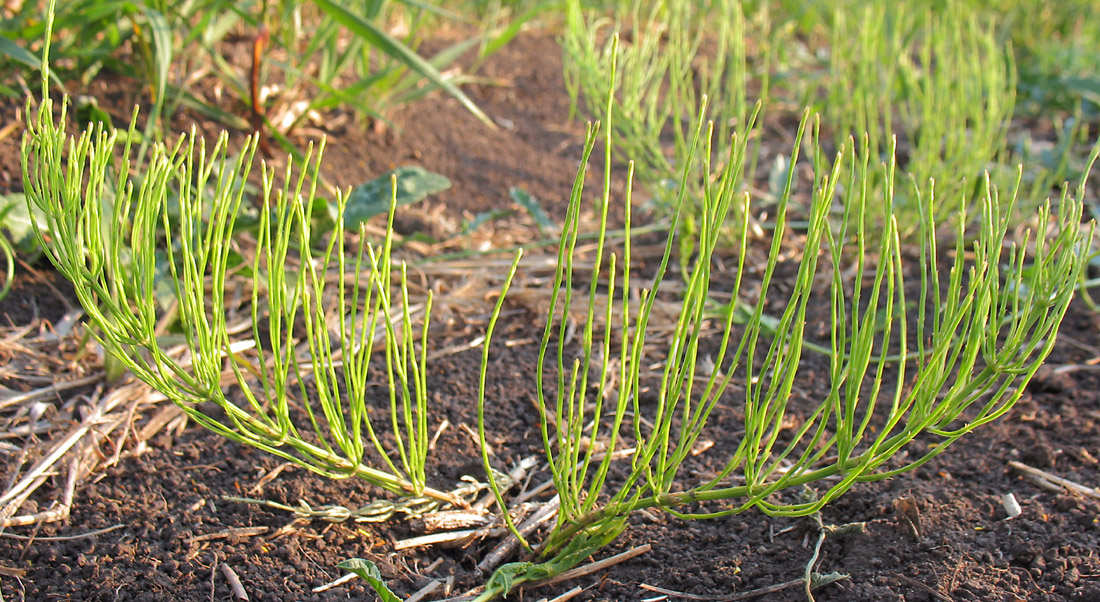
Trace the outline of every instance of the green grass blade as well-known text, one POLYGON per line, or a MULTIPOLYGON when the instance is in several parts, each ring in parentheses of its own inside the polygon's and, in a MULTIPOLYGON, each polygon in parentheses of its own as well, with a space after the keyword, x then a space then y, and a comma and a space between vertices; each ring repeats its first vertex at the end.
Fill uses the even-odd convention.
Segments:
POLYGON ((351 11, 343 5, 331 0, 315 0, 316 4, 332 18, 346 27, 354 34, 382 52, 420 74, 432 84, 441 88, 457 100, 469 111, 489 127, 495 129, 495 123, 464 93, 449 79, 443 75, 427 61, 403 43, 351 11))
POLYGON ((40 59, 32 53, 17 44, 6 36, 0 36, 0 55, 5 56, 34 70, 40 69, 42 64, 40 59))

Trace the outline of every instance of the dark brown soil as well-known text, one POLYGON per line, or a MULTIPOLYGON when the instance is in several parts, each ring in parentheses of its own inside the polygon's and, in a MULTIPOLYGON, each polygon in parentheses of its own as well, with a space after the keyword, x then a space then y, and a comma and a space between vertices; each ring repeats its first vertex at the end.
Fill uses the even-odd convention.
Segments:
MULTIPOLYGON (((182 434, 161 434, 147 449, 79 487, 68 521, 6 531, 37 539, 0 538, 0 565, 26 571, 21 577, 0 576, 3 600, 230 600, 234 597, 219 565, 234 569, 251 600, 371 600, 375 597, 357 581, 316 594, 310 590, 340 577, 337 562, 354 556, 373 560, 396 591, 409 595, 432 578, 455 577, 455 594, 483 581, 473 568, 493 541, 467 548, 394 552, 393 541, 422 533, 416 523, 332 524, 316 519, 285 535, 277 532, 294 518, 277 510, 222 501, 222 495, 247 495, 285 503, 362 505, 383 495, 359 480, 327 480, 299 468, 288 468, 258 490, 251 489, 281 461, 190 425, 182 434), (201 537, 240 527, 267 527, 261 534, 205 539, 201 537), (50 540, 46 537, 71 536, 117 525, 123 527, 90 538, 50 540)), ((1081 600, 1100 600, 1100 502, 1096 499, 1038 488, 1007 465, 1013 459, 1091 487, 1100 484, 1100 378, 1088 361, 1096 358, 1100 317, 1075 304, 1049 364, 1082 365, 1083 369, 1044 368, 1007 418, 974 432, 924 467, 887 481, 859 485, 822 511, 825 525, 866 522, 864 532, 828 538, 817 571, 846 573, 850 578, 816 591, 818 600, 1081 600), (1007 521, 1000 497, 1011 492, 1021 502, 1022 515, 1007 521)), ((448 175, 456 186, 434 200, 451 220, 509 205, 508 188, 518 185, 542 200, 553 218, 560 219, 579 156, 581 127, 566 122, 567 99, 560 81, 559 53, 550 34, 527 34, 490 61, 481 74, 513 81, 513 86, 469 90, 477 103, 506 126, 490 132, 446 98, 432 97, 399 112, 394 132, 380 135, 348 131, 330 142, 326 167, 337 184, 353 185, 400 164, 415 163, 448 175)), ((635 515, 629 528, 601 557, 650 543, 651 552, 570 583, 514 594, 513 599, 551 598, 576 585, 589 589, 573 600, 639 600, 659 598, 642 583, 715 599, 801 578, 818 532, 810 519, 769 518, 755 511, 717 520, 687 522, 656 512, 635 515)), ((432 365, 429 383, 437 421, 451 421, 434 450, 433 486, 450 487, 464 474, 482 475, 476 444, 459 425, 476 426, 478 350, 443 357, 432 365)), ((532 384, 537 346, 496 344, 489 374, 489 427, 501 467, 540 451, 532 384)), ((26 274, 0 308, 0 322, 26 323, 37 313, 55 320, 65 309, 50 287, 26 274)), ((495 340, 537 338, 539 317, 519 312, 503 324, 495 340)), ((800 586, 765 595, 764 600, 805 600, 800 586)), ((821 378, 801 383, 810 398, 821 378)), ((717 429, 735 416, 715 415, 717 429)), ((3 170, 18 172, 5 152, 3 170)))

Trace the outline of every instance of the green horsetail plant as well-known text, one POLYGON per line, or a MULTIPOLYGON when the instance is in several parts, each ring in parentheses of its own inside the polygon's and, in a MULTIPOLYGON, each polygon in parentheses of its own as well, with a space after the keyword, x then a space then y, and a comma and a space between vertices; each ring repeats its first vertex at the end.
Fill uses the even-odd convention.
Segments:
POLYGON ((253 136, 232 161, 224 133, 211 148, 193 130, 171 145, 155 144, 145 173, 130 172, 136 117, 120 150, 117 133, 95 125, 74 138, 66 138, 67 99, 56 118, 43 77, 43 99, 28 126, 22 142, 22 163, 27 202, 45 214, 43 249, 56 268, 70 280, 96 337, 105 349, 137 377, 168 397, 196 422, 234 441, 258 448, 332 478, 358 476, 393 493, 455 502, 452 495, 426 487, 425 476, 428 413, 426 383, 427 325, 431 309, 430 293, 423 308, 425 326, 416 336, 403 263, 395 275, 390 228, 380 246, 364 244, 348 258, 342 225, 345 196, 337 193, 336 226, 321 250, 313 249, 311 228, 321 154, 295 177, 289 166, 278 185, 274 168, 263 166, 258 230, 251 265, 242 266, 250 276, 252 343, 232 340, 226 309, 234 234, 257 144, 253 136), (178 321, 187 354, 183 360, 165 350, 156 330, 163 316, 155 297, 161 278, 168 278, 178 300, 178 321), (384 351, 388 417, 380 425, 372 417, 368 372, 378 336, 384 351), (228 395, 222 376, 228 369, 240 395, 228 395), (334 285, 325 278, 333 266, 341 273, 334 285), (395 452, 386 451, 385 434, 393 436, 395 452), (356 279, 342 277, 353 266, 356 279), (166 256, 167 274, 157 274, 164 261, 166 256))
MULTIPOLYGON (((1004 157, 1008 128, 1015 106, 1016 74, 1012 51, 1003 49, 992 26, 979 21, 974 11, 954 0, 941 9, 933 10, 916 3, 898 4, 866 3, 852 19, 851 7, 835 9, 831 32, 829 75, 823 108, 825 123, 832 129, 837 146, 852 136, 867 134, 874 159, 888 159, 892 138, 899 137, 906 160, 900 166, 922 183, 935 177, 938 187, 938 200, 932 208, 937 221, 945 221, 981 193, 981 174, 1004 157)), ((920 203, 903 190, 895 209, 903 239, 919 235, 920 203)))
MULTIPOLYGON (((918 207, 919 246, 903 248, 895 198, 897 177, 892 145, 883 164, 869 142, 843 144, 831 162, 821 148, 819 126, 806 111, 798 130, 789 163, 797 165, 801 148, 808 148, 814 175, 795 279, 786 294, 772 286, 791 233, 787 214, 796 190, 795 169, 790 170, 780 199, 766 264, 749 266, 749 194, 738 190, 748 142, 734 135, 729 160, 718 175, 711 172, 713 124, 704 131, 701 113, 687 155, 702 153, 702 172, 686 164, 681 178, 705 182, 698 235, 672 335, 655 350, 654 307, 677 244, 671 235, 651 284, 632 298, 629 235, 620 254, 610 251, 605 236, 610 194, 609 166, 604 175, 604 194, 596 205, 600 231, 589 281, 575 275, 583 180, 600 125, 591 128, 564 226, 536 380, 544 448, 561 505, 556 525, 534 549, 537 561, 503 565, 491 578, 479 601, 507 594, 515 585, 558 575, 614 540, 634 511, 654 507, 686 519, 714 518, 757 508, 770 515, 809 516, 859 482, 874 481, 911 470, 931 460, 959 438, 1009 411, 1050 351, 1091 245, 1092 230, 1081 226, 1084 179, 1075 198, 1064 194, 1055 213, 1049 202, 1039 209, 1036 230, 1017 244, 1005 240, 1015 189, 1005 198, 985 177, 979 197, 978 232, 964 232, 965 219, 954 220, 954 241, 946 257, 937 246, 937 188, 911 179, 905 184, 918 207), (718 449, 721 469, 697 479, 682 469, 722 400, 743 412, 743 435, 734 449, 718 449), (803 410, 795 387, 806 374, 801 354, 816 330, 808 322, 812 306, 829 307, 824 345, 829 349, 828 387, 803 410), (721 287, 715 279, 719 233, 734 208, 738 241, 731 284, 721 287), (751 298, 748 319, 735 320, 735 302, 717 312, 713 299, 720 291, 733 300, 751 298), (612 477, 610 466, 616 450, 633 451, 625 476, 612 477), (578 350, 567 349, 570 315, 583 314, 578 350), (765 309, 780 317, 776 328, 765 324, 765 309), (656 362, 664 365, 652 379, 645 370, 656 362), (717 356, 705 363, 707 348, 717 356), (544 387, 544 373, 555 386, 544 387)), ((682 186, 672 232, 689 202, 682 186)), ((623 199, 625 227, 630 228, 630 186, 623 199)), ((613 128, 604 126, 604 148, 611 149, 613 128)))
MULTIPOLYGON (((734 133, 743 139, 753 127, 754 108, 747 95, 751 88, 765 101, 768 95, 771 40, 763 38, 771 34, 766 11, 758 12, 763 23, 746 23, 740 2, 721 2, 705 7, 686 0, 669 0, 653 3, 635 0, 617 5, 614 20, 586 15, 579 0, 569 0, 563 47, 566 59, 564 70, 574 109, 582 96, 592 114, 614 129, 612 139, 618 151, 632 158, 639 167, 638 177, 658 202, 673 212, 677 191, 673 188, 686 162, 695 118, 703 95, 725 101, 712 106, 718 139, 724 140, 734 133), (746 48, 746 30, 754 26, 764 32, 754 52, 746 48), (611 35, 601 44, 602 33, 628 25, 632 28, 629 37, 611 35), (616 96, 609 108, 605 102, 607 81, 616 81, 616 96)), ((749 174, 754 172, 756 152, 750 154, 749 174)), ((690 182, 693 188, 692 199, 698 190, 695 182, 690 182)))

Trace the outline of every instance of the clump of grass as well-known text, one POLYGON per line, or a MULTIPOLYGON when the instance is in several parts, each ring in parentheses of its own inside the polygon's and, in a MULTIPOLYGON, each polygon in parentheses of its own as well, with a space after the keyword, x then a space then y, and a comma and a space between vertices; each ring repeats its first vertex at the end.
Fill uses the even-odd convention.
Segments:
MULTIPOLYGON (((1008 412, 1049 353, 1087 257, 1093 229, 1081 226, 1084 188, 1039 208, 1036 230, 1014 244, 1006 239, 1017 189, 1002 193, 985 177, 980 188, 976 232, 965 230, 966 217, 955 220, 950 260, 940 251, 937 233, 938 185, 898 177, 893 146, 888 147, 883 163, 870 140, 843 143, 831 161, 822 150, 819 123, 806 112, 796 135, 789 164, 798 165, 803 147, 815 172, 796 275, 787 294, 772 287, 783 252, 795 182, 790 169, 778 203, 767 262, 748 270, 750 194, 738 191, 749 144, 734 135, 728 162, 718 173, 711 170, 713 127, 699 117, 687 158, 702 157, 701 170, 686 160, 681 179, 705 182, 697 238, 672 337, 651 356, 653 308, 678 243, 670 235, 658 270, 636 304, 632 299, 629 235, 620 254, 608 248, 604 234, 610 205, 609 173, 595 211, 601 218, 595 260, 589 280, 576 277, 574 267, 585 167, 578 176, 560 241, 558 265, 535 379, 545 453, 562 506, 555 526, 533 550, 538 561, 504 565, 492 576, 478 601, 505 595, 517 585, 558 575, 616 539, 633 512, 654 507, 688 520, 719 517, 756 508, 770 515, 811 515, 858 483, 887 478, 929 462, 962 436, 1008 412), (733 451, 725 450, 717 474, 700 480, 682 469, 723 398, 742 410, 744 435, 733 451), (828 386, 790 431, 786 426, 804 369, 801 354, 813 335, 806 329, 810 306, 830 307, 824 330, 829 357, 828 386), (717 309, 713 301, 719 235, 731 214, 736 215, 733 284, 720 291, 735 300, 747 297, 749 273, 759 274, 756 298, 739 326, 734 305, 717 309), (896 187, 905 187, 916 206, 917 260, 906 260, 896 187), (625 477, 611 478, 609 469, 615 450, 634 448, 625 477), (575 353, 562 346, 573 314, 584 315, 575 353), (718 329, 716 358, 704 364, 705 331, 718 329), (663 365, 657 381, 646 380, 644 366, 663 365), (780 314, 777 325, 765 324, 765 308, 780 314), (649 386, 654 403, 643 402, 643 389, 649 386), (789 494, 809 487, 810 497, 789 494), (744 393, 730 390, 736 379, 744 393)), ((672 231, 691 204, 681 186, 672 231)), ((586 166, 601 126, 590 127, 583 162, 586 166)), ((602 143, 610 150, 616 129, 604 125, 602 143)), ((629 233, 631 194, 629 186, 622 201, 629 233)))
MULTIPOLYGON (((449 94, 489 126, 493 123, 459 87, 463 79, 442 74, 462 53, 489 38, 499 46, 511 38, 499 38, 496 31, 470 37, 431 56, 423 56, 416 50, 425 34, 420 24, 435 24, 439 18, 458 19, 456 13, 416 1, 381 2, 370 0, 350 3, 285 1, 242 8, 224 0, 204 0, 169 6, 147 1, 62 0, 50 31, 64 33, 52 41, 57 84, 76 80, 85 85, 106 72, 135 77, 152 109, 143 136, 151 141, 164 135, 163 122, 183 106, 221 122, 224 126, 242 130, 263 128, 280 138, 312 114, 344 106, 363 116, 384 120, 392 110, 437 89, 449 94), (198 89, 200 82, 227 92, 253 111, 240 115, 198 89), (233 36, 251 43, 250 64, 233 64, 225 58, 233 36), (276 116, 278 123, 264 120, 276 116)), ((44 66, 34 51, 43 38, 46 20, 41 2, 25 2, 3 26, 0 38, 0 70, 11 75, 0 88, 0 94, 23 96, 31 93, 24 79, 44 66)), ((110 121, 110 117, 98 111, 94 118, 110 121)))
POLYGON ((416 51, 422 36, 421 26, 441 18, 455 19, 459 15, 428 3, 400 0, 396 2, 379 2, 374 0, 352 3, 319 0, 315 3, 321 14, 311 14, 309 5, 297 2, 286 3, 281 7, 280 30, 281 45, 287 52, 288 62, 281 63, 287 88, 298 92, 293 96, 309 98, 307 105, 295 110, 298 119, 302 119, 311 111, 349 105, 362 115, 384 121, 392 110, 437 89, 443 90, 489 127, 495 127, 487 115, 458 87, 462 80, 441 73, 466 51, 478 46, 489 33, 469 37, 430 56, 423 56, 416 51), (386 29, 385 23, 401 23, 408 32, 398 36, 386 29), (314 86, 318 91, 307 94, 303 86, 314 86))
MULTIPOLYGON (((1004 50, 993 26, 957 1, 935 9, 916 2, 895 6, 859 2, 834 5, 823 26, 811 18, 820 48, 809 48, 826 58, 824 62, 802 55, 799 68, 779 64, 796 60, 787 47, 802 44, 792 34, 801 12, 822 11, 791 6, 747 12, 738 2, 701 6, 688 2, 674 1, 652 4, 618 2, 608 18, 582 10, 579 2, 570 2, 564 41, 566 78, 575 103, 581 97, 596 118, 609 122, 601 91, 610 77, 612 51, 616 52, 619 76, 613 104, 614 143, 620 152, 635 159, 639 181, 669 214, 675 210, 677 177, 687 161, 690 132, 701 94, 719 100, 712 108, 717 140, 728 140, 732 134, 752 140, 740 185, 754 185, 760 139, 749 134, 765 112, 783 113, 790 101, 809 102, 822 112, 824 125, 838 148, 850 138, 867 136, 873 158, 885 161, 895 136, 899 139, 900 168, 922 182, 934 177, 940 184, 934 214, 942 224, 980 194, 981 174, 1007 159, 1007 131, 1015 106, 1016 75, 1013 54, 1004 50), (627 39, 614 51, 609 31, 628 29, 627 39), (773 88, 773 70, 782 76, 773 88)), ((904 239, 917 236, 920 209, 907 190, 899 190, 895 206, 904 239)), ((699 212, 690 210, 679 222, 687 234, 693 232, 699 212)), ((688 201, 698 196, 700 180, 685 180, 694 190, 688 201)), ((719 145, 717 163, 724 162, 725 145, 719 145)), ((772 183, 782 180, 782 161, 772 183)), ((1026 194, 1021 203, 1030 203, 1033 197, 1026 194)))

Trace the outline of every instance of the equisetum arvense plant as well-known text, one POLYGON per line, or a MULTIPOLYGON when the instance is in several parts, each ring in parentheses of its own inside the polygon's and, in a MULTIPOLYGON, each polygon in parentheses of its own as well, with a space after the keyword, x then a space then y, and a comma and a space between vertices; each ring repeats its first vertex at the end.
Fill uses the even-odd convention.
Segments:
POLYGON ((773 279, 784 253, 797 170, 791 169, 774 214, 771 246, 764 265, 748 266, 750 199, 744 179, 747 139, 734 134, 727 162, 719 174, 711 172, 713 125, 705 124, 705 99, 682 175, 672 234, 686 206, 687 179, 705 183, 698 232, 672 335, 655 350, 649 341, 654 306, 678 243, 669 235, 660 265, 637 302, 632 301, 630 247, 632 163, 622 204, 627 236, 619 253, 608 248, 605 233, 610 204, 612 128, 603 126, 604 193, 594 206, 601 232, 587 281, 574 274, 585 169, 601 126, 591 127, 563 229, 536 379, 544 449, 561 506, 555 526, 536 547, 525 541, 536 558, 498 568, 479 600, 489 600, 524 582, 553 578, 605 546, 622 531, 631 512, 654 507, 686 519, 714 518, 757 508, 770 515, 809 516, 857 483, 886 478, 925 464, 962 436, 1008 412, 1051 350, 1091 245, 1092 230, 1081 225, 1085 175, 1074 196, 1064 193, 1054 213, 1049 201, 1039 209, 1035 229, 1016 242, 1005 240, 1019 184, 1004 198, 985 176, 978 199, 978 220, 956 214, 950 254, 939 251, 936 185, 897 176, 892 146, 884 164, 873 160, 873 145, 849 140, 830 161, 821 149, 818 121, 805 112, 795 137, 790 165, 798 165, 800 150, 808 147, 814 175, 799 245, 796 275, 788 293, 773 291, 773 279), (809 338, 808 311, 811 306, 828 306, 828 389, 815 391, 819 400, 789 428, 790 408, 804 365, 800 356, 809 338), (682 467, 707 429, 708 420, 724 398, 743 415, 743 436, 735 449, 710 449, 721 456, 722 469, 707 479, 684 474, 682 467), (894 205, 896 184, 906 186, 919 208, 919 246, 903 246, 894 205), (720 288, 713 278, 726 216, 735 219, 732 281, 720 288), (616 451, 629 448, 631 460, 625 476, 611 479, 608 471, 616 451), (584 315, 574 347, 564 347, 570 315, 584 315), (738 300, 755 297, 747 316, 738 313, 738 300), (659 377, 649 378, 646 366, 662 364, 659 377), (704 349, 717 350, 714 359, 704 362, 704 349), (693 169, 695 153, 701 153, 702 169, 693 169), (766 308, 779 324, 766 324, 766 308), (718 307, 717 292, 731 303, 718 307))
MULTIPOLYGON (((983 191, 974 185, 983 171, 1005 158, 1009 127, 1015 105, 1017 77, 1012 51, 1004 48, 990 24, 984 23, 964 6, 950 1, 942 11, 931 11, 909 4, 868 4, 854 14, 839 8, 833 14, 824 114, 839 141, 867 133, 875 158, 887 152, 895 134, 910 140, 904 169, 922 183, 935 177, 940 199, 933 207, 936 220, 946 220, 983 191)), ((895 207, 903 240, 918 232, 920 204, 907 193, 895 207)))
MULTIPOLYGON (((701 94, 712 98, 711 111, 717 138, 724 140, 734 133, 744 137, 750 128, 755 104, 746 97, 750 88, 765 105, 769 94, 769 73, 771 40, 762 41, 750 52, 745 43, 754 33, 764 38, 772 37, 765 10, 757 12, 755 28, 748 33, 741 2, 724 2, 706 6, 682 0, 654 3, 634 1, 618 5, 613 18, 592 16, 577 0, 567 2, 565 31, 562 38, 565 79, 574 106, 583 101, 587 109, 608 127, 614 127, 612 135, 617 151, 630 157, 640 170, 635 174, 659 204, 672 205, 677 198, 674 186, 687 156, 701 94), (622 27, 631 28, 630 44, 621 44, 618 35, 603 35, 622 27), (606 81, 617 81, 614 102, 604 103, 606 81), (611 74, 612 54, 617 67, 614 78, 611 74), (700 51, 704 44, 710 45, 709 53, 700 51), (608 110, 614 111, 614 119, 608 119, 608 110)), ((750 173, 754 171, 760 140, 747 158, 750 173)), ((683 214, 683 220, 695 219, 694 210, 683 214)), ((685 199, 691 202, 699 190, 691 181, 694 192, 685 199)))
POLYGON ((251 327, 254 344, 242 348, 231 339, 226 309, 227 280, 237 228, 257 144, 254 136, 231 158, 226 133, 210 149, 194 130, 170 145, 155 144, 144 173, 131 173, 131 142, 136 136, 136 110, 118 162, 119 132, 91 126, 74 139, 66 136, 67 101, 56 116, 43 79, 43 98, 28 126, 21 149, 26 198, 45 214, 46 256, 72 283, 94 335, 107 351, 136 376, 176 403, 196 422, 232 440, 258 448, 330 477, 357 476, 399 495, 455 502, 454 496, 425 485, 428 438, 426 361, 431 295, 419 309, 410 304, 403 263, 395 275, 389 228, 380 246, 365 244, 349 256, 343 234, 344 195, 337 192, 334 232, 319 252, 311 246, 317 237, 311 229, 322 150, 294 177, 289 166, 278 185, 275 170, 264 165, 255 239, 251 249, 251 327), (182 357, 166 352, 156 330, 165 313, 157 307, 158 283, 169 281, 178 303, 175 315, 186 352, 182 357), (377 404, 368 395, 368 368, 376 343, 383 347, 388 398, 377 404), (330 268, 343 275, 352 265, 360 278, 327 280, 330 268), (230 394, 222 378, 224 368, 232 370, 235 395, 230 394), (370 405, 379 405, 385 419, 372 421, 370 405), (414 310, 424 315, 419 336, 413 324, 414 310), (396 449, 387 449, 381 441, 388 430, 396 449))
MULTIPOLYGON (((536 377, 543 447, 561 505, 556 524, 537 542, 528 542, 505 520, 533 554, 532 561, 504 565, 489 579, 481 600, 505 594, 515 585, 558 575, 616 539, 632 512, 653 507, 687 519, 712 518, 757 508, 768 514, 798 516, 816 512, 858 482, 886 478, 928 462, 964 434, 1008 412, 1050 351, 1090 248, 1092 231, 1081 226, 1083 186, 1038 210, 1034 231, 1015 243, 1006 240, 1009 209, 1016 198, 983 181, 975 221, 959 214, 947 255, 939 250, 935 185, 898 177, 892 157, 880 164, 867 142, 849 142, 830 158, 821 149, 818 122, 807 113, 799 125, 789 164, 798 165, 804 148, 812 169, 793 282, 781 293, 773 283, 793 232, 788 222, 800 184, 791 168, 776 207, 767 260, 750 267, 747 136, 733 135, 727 161, 717 171, 704 101, 683 164, 671 233, 688 205, 702 208, 671 335, 658 345, 651 320, 679 243, 670 235, 651 283, 634 298, 630 231, 631 188, 621 201, 627 235, 621 249, 612 249, 607 233, 614 130, 606 124, 590 126, 562 233, 536 377), (788 422, 811 333, 807 322, 811 305, 827 307, 828 386, 792 428, 788 422), (701 479, 682 470, 723 399, 737 409, 745 432, 733 449, 714 449, 722 469, 701 479), (585 176, 599 132, 604 133, 604 192, 595 205, 600 227, 595 258, 584 280, 576 269, 585 176), (905 186, 919 207, 919 245, 902 246, 894 209, 895 185, 905 186), (567 315, 584 315, 576 345, 567 346, 567 315), (716 281, 717 260, 732 254, 730 278, 716 281), (630 466, 613 474, 616 451, 628 449, 630 466), (720 245, 731 218, 736 244, 732 251, 720 245), (701 199, 688 199, 689 180, 702 183, 701 199)), ((401 496, 456 502, 452 494, 427 487, 427 333, 416 330, 403 268, 393 271, 390 228, 380 247, 367 244, 349 254, 342 231, 343 196, 336 195, 336 230, 317 252, 311 227, 320 155, 295 177, 288 169, 277 187, 274 171, 264 167, 250 274, 252 347, 234 344, 225 307, 231 251, 255 148, 253 138, 231 159, 225 135, 209 150, 193 132, 169 146, 157 144, 143 173, 130 172, 131 127, 117 163, 118 134, 93 127, 67 139, 64 102, 58 116, 45 93, 24 138, 22 152, 26 197, 46 214, 44 249, 59 271, 71 280, 98 341, 133 373, 174 401, 195 421, 233 440, 268 451, 330 477, 358 476, 401 496), (169 354, 158 337, 157 282, 172 282, 185 354, 169 354), (369 416, 368 369, 376 337, 384 348, 387 420, 375 422, 369 416), (227 367, 237 394, 229 394, 221 376, 227 367), (330 266, 340 269, 334 284, 324 277, 330 266), (350 264, 361 281, 343 278, 350 264)), ((482 382, 488 369, 489 342, 519 260, 517 255, 492 316, 483 349, 482 382)), ((479 432, 485 445, 485 406, 506 401, 487 399, 479 394, 479 432)), ((499 507, 507 508, 506 493, 490 478, 499 507)))

